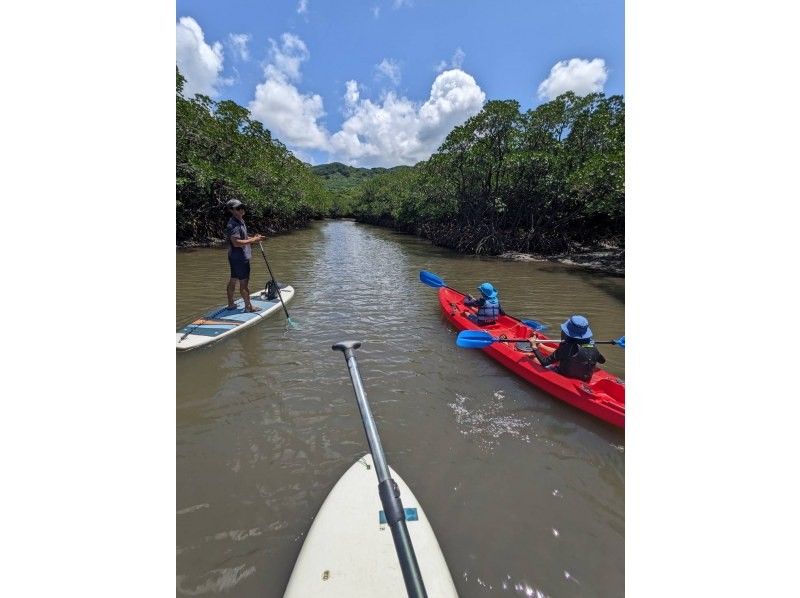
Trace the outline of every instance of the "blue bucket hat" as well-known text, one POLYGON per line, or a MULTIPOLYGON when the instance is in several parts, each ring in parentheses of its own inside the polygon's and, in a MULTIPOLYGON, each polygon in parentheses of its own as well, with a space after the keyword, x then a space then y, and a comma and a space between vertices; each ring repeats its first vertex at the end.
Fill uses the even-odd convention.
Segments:
POLYGON ((485 282, 476 288, 488 299, 493 299, 497 297, 497 293, 492 284, 488 282, 485 282))
POLYGON ((561 325, 561 329, 568 337, 581 340, 590 338, 593 336, 587 319, 581 315, 574 315, 561 325))

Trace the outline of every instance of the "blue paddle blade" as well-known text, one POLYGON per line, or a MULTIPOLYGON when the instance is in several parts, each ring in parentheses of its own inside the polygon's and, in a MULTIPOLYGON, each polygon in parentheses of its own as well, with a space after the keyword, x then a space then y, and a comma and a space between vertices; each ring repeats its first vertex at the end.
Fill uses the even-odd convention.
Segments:
POLYGON ((420 281, 429 286, 436 288, 444 287, 446 286, 443 280, 435 274, 431 272, 427 271, 420 271, 419 278, 420 276, 420 281))
POLYGON ((543 331, 549 329, 549 326, 536 320, 527 319, 525 320, 521 320, 522 323, 527 326, 533 330, 538 331, 543 331))
POLYGON ((625 336, 623 336, 618 339, 614 340, 613 343, 623 348, 624 350, 625 346, 625 336))
POLYGON ((457 346, 463 348, 484 348, 492 344, 496 340, 489 333, 482 331, 473 331, 467 330, 459 333, 456 342, 457 346))

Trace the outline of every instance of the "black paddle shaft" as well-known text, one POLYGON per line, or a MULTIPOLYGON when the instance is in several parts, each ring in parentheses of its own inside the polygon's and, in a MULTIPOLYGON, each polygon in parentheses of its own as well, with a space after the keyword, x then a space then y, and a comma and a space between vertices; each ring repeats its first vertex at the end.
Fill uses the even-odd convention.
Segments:
POLYGON ((271 279, 275 285, 277 292, 279 298, 284 311, 288 320, 290 320, 290 316, 283 300, 281 290, 276 280, 275 279, 267 260, 263 247, 259 240, 259 247, 268 269, 269 274, 271 279))
POLYGON ((407 528, 404 509, 401 501, 399 488, 391 476, 375 423, 358 370, 354 351, 361 346, 361 341, 342 341, 332 346, 332 350, 338 350, 344 353, 357 401, 379 483, 378 488, 382 507, 391 530, 407 592, 410 598, 427 598, 427 595, 411 539, 407 528))

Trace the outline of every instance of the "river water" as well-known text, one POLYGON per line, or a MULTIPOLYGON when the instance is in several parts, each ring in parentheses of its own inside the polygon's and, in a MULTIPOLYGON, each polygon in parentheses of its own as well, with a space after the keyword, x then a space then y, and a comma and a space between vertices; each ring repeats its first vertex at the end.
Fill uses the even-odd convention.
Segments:
MULTIPOLYGON (((419 283, 419 269, 434 271, 451 287, 476 295, 475 287, 486 279, 495 285, 507 313, 548 322, 557 336, 557 325, 573 312, 587 315, 597 340, 624 335, 624 278, 589 273, 573 267, 458 255, 411 236, 347 221, 324 221, 298 232, 271 238, 264 245, 276 279, 294 286, 297 294, 287 308, 300 328, 290 330, 281 314, 207 348, 177 354, 177 595, 281 596, 309 526, 331 487, 367 447, 344 358, 330 346, 343 338, 364 341, 356 356, 389 463, 413 490, 429 517, 461 596, 622 596, 624 592, 624 433, 544 394, 478 351, 455 348, 455 332, 440 315, 436 290, 419 283)), ((228 269, 224 248, 177 251, 177 325, 224 301, 228 269)), ((624 352, 617 347, 606 347, 607 369, 624 379, 624 352)), ((258 250, 253 252, 251 291, 264 287, 266 268, 258 250)))

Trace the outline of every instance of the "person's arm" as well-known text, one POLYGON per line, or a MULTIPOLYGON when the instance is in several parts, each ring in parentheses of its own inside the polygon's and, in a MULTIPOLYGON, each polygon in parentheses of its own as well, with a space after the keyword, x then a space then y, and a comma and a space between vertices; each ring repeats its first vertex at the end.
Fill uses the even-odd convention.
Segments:
POLYGON ((549 355, 545 356, 539 351, 537 343, 532 342, 532 353, 540 363, 542 366, 546 367, 558 360, 555 357, 556 353, 555 351, 549 355))
POLYGON ((471 296, 472 295, 467 295, 463 302, 465 306, 473 307, 477 306, 478 307, 482 306, 485 301, 483 297, 476 299, 471 296))
POLYGON ((236 247, 241 247, 255 243, 256 243, 264 239, 265 237, 259 234, 257 234, 252 237, 243 240, 235 237, 231 237, 232 244, 236 247))
POLYGON ((597 359, 596 358, 597 363, 604 364, 606 361, 605 357, 599 352, 595 346, 596 357, 597 359))
POLYGON ((547 356, 543 355, 538 348, 538 343, 532 342, 533 353, 542 366, 546 367, 550 365, 559 361, 561 357, 560 352, 563 346, 563 343, 559 345, 557 349, 547 356))

